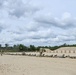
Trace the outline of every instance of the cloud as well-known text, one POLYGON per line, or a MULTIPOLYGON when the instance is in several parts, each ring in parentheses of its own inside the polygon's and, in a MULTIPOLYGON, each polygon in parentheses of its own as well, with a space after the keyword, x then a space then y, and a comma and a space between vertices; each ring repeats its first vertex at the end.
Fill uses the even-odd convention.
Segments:
POLYGON ((5 0, 0 0, 0 6, 2 6, 5 0))
POLYGON ((35 21, 40 24, 47 26, 53 26, 63 28, 67 28, 74 27, 76 26, 76 18, 71 17, 71 14, 67 12, 65 12, 60 19, 56 17, 51 17, 53 16, 49 15, 44 14, 46 15, 42 14, 42 16, 40 15, 37 16, 39 17, 35 17, 35 21), (70 27, 68 27, 68 26, 69 26, 70 27))
POLYGON ((12 0, 14 1, 11 0, 9 3, 8 7, 9 9, 9 14, 13 16, 15 16, 19 18, 23 16, 26 17, 30 15, 32 15, 36 12, 40 10, 38 7, 33 6, 27 2, 29 1, 27 0, 26 1, 26 3, 25 3, 21 0, 12 0))
POLYGON ((3 30, 7 29, 6 28, 5 24, 0 23, 0 34, 3 30))
POLYGON ((57 45, 59 44, 75 42, 76 38, 76 17, 73 17, 71 13, 70 12, 66 12, 61 15, 63 16, 60 16, 56 17, 51 14, 53 14, 52 11, 48 12, 50 11, 45 11, 46 8, 43 8, 39 5, 36 6, 36 3, 34 6, 34 1, 32 0, 33 5, 32 3, 31 5, 31 2, 27 0, 23 2, 23 0, 2 0, 2 1, 0 0, 1 9, 0 12, 0 33, 1 37, 0 38, 0 42, 3 44, 7 43, 10 44, 19 44, 21 43, 27 45, 33 44, 37 46, 40 45, 57 45))
POLYGON ((0 33, 3 29, 3 28, 1 24, 0 25, 0 33))

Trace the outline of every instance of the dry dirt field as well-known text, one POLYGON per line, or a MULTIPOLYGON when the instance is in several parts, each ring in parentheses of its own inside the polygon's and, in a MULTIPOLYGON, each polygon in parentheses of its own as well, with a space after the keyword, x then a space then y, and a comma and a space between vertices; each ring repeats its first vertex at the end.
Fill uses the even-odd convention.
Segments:
POLYGON ((0 56, 0 75, 76 75, 76 59, 62 58, 55 58, 41 57, 36 57, 22 56, 3 55, 4 56, 0 56))

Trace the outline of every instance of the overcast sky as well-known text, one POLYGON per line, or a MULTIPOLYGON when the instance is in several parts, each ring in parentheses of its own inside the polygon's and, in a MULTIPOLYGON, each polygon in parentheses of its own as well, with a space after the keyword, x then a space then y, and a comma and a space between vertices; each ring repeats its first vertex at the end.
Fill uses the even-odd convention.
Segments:
POLYGON ((31 44, 36 46, 45 45, 43 46, 48 45, 46 46, 52 45, 50 46, 56 45, 60 45, 64 43, 71 44, 76 44, 76 0, 0 0, 0 43, 4 45, 5 44, 7 43, 11 45, 16 44, 20 44, 20 43, 25 45, 27 46, 31 44))

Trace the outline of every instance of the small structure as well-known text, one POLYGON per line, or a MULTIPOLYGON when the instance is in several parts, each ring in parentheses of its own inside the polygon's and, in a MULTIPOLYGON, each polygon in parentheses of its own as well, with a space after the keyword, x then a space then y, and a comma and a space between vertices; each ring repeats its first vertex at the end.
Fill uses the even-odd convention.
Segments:
POLYGON ((44 48, 44 52, 49 53, 50 53, 52 52, 53 51, 47 48, 44 48))
POLYGON ((42 55, 45 50, 44 48, 40 48, 40 52, 39 50, 40 54, 41 57, 42 55))

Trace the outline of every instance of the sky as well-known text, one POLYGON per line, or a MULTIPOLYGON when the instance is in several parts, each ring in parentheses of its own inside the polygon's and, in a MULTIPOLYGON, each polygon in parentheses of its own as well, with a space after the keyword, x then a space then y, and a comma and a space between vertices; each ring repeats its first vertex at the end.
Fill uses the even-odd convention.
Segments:
POLYGON ((0 0, 0 44, 4 45, 4 44, 8 43, 10 45, 19 44, 23 44, 27 46, 31 45, 40 46, 50 46, 61 45, 65 43, 70 44, 76 44, 76 0, 0 0))

